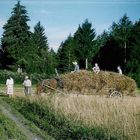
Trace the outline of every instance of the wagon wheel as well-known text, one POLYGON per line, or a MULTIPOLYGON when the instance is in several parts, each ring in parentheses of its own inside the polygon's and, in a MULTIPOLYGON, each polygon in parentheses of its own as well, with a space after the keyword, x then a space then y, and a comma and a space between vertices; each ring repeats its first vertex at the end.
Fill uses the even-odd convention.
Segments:
POLYGON ((118 91, 115 91, 111 92, 112 93, 108 96, 113 97, 122 97, 122 93, 118 91))

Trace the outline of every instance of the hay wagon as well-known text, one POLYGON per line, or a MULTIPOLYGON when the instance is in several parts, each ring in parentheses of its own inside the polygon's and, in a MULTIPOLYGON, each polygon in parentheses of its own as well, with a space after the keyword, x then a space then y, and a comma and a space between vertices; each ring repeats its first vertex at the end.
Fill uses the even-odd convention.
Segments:
POLYGON ((123 96, 122 92, 114 88, 106 88, 106 90, 107 94, 106 92, 107 97, 123 97, 123 96))
POLYGON ((60 89, 64 88, 63 87, 63 83, 61 79, 62 78, 55 77, 57 78, 45 79, 43 80, 38 83, 36 87, 36 94, 40 95, 40 94, 44 93, 48 93, 52 91, 56 91, 62 93, 63 93, 60 89))
POLYGON ((37 94, 39 94, 43 92, 56 91, 64 94, 66 93, 90 95, 106 95, 109 97, 114 97, 116 96, 121 97, 125 95, 128 95, 135 96, 135 91, 137 88, 135 81, 129 77, 128 77, 124 75, 120 75, 117 73, 102 71, 98 74, 96 74, 90 71, 82 70, 82 71, 75 73, 70 73, 64 74, 59 77, 43 80, 37 84, 37 94))

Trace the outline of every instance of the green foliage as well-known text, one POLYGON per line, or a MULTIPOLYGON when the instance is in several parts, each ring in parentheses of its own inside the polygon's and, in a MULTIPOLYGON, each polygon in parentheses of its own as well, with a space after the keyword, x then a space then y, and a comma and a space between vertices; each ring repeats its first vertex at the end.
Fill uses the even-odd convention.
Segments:
POLYGON ((35 84, 40 81, 40 80, 45 79, 49 77, 49 75, 44 74, 46 73, 41 74, 35 73, 32 74, 22 73, 13 72, 5 70, 3 71, 2 69, 0 72, 0 77, 1 81, 0 79, 0 84, 5 84, 6 82, 7 77, 10 76, 14 79, 14 83, 17 84, 22 84, 26 75, 28 75, 30 78, 33 84, 35 84))
POLYGON ((69 72, 71 71, 73 67, 72 63, 75 59, 74 51, 73 40, 73 36, 72 38, 70 34, 67 39, 63 42, 61 44, 58 50, 58 51, 57 55, 59 60, 58 59, 59 63, 58 68, 61 72, 69 72))
POLYGON ((85 22, 80 26, 79 24, 79 27, 75 33, 74 36, 74 47, 75 47, 74 49, 75 55, 82 68, 85 68, 85 65, 82 64, 85 64, 86 57, 88 59, 89 63, 90 66, 92 58, 96 55, 97 51, 97 45, 95 48, 95 34, 96 36, 95 31, 95 29, 92 29, 92 24, 87 21, 89 20, 85 20, 85 22))
POLYGON ((73 37, 71 35, 63 42, 61 44, 58 50, 58 53, 57 53, 59 60, 59 66, 61 71, 63 72, 67 72, 72 70, 73 68, 72 62, 74 61, 78 61, 80 68, 85 68, 85 63, 86 59, 88 59, 88 63, 90 67, 91 66, 92 58, 96 55, 99 50, 99 46, 98 45, 99 43, 95 41, 95 31, 96 30, 92 29, 92 24, 87 21, 89 20, 85 20, 85 22, 80 26, 79 24, 79 26, 73 37))
POLYGON ((8 19, 7 23, 3 26, 4 31, 2 39, 2 47, 6 55, 8 61, 9 58, 12 62, 10 63, 12 64, 22 59, 23 52, 24 48, 28 47, 29 38, 30 38, 29 26, 27 24, 28 20, 29 22, 29 17, 27 16, 27 12, 24 6, 20 5, 20 4, 19 0, 13 9, 11 17, 8 19))
POLYGON ((26 140, 27 139, 25 135, 23 134, 22 133, 19 129, 20 128, 17 128, 15 123, 11 120, 1 113, 1 109, 0 111, 0 139, 3 140, 11 139, 26 140))
POLYGON ((129 59, 127 63, 127 70, 129 75, 133 77, 136 81, 139 87, 140 87, 140 58, 139 60, 140 52, 140 38, 139 40, 140 34, 140 20, 136 22, 135 23, 131 32, 131 38, 129 54, 129 59))
POLYGON ((98 58, 101 65, 102 69, 107 70, 111 70, 116 71, 116 69, 117 65, 121 65, 122 69, 124 74, 128 75, 135 79, 139 87, 140 85, 139 74, 139 70, 140 60, 139 62, 140 48, 139 50, 140 42, 139 38, 140 36, 140 21, 136 21, 133 25, 132 21, 130 21, 128 16, 125 14, 116 24, 114 21, 109 31, 107 36, 102 35, 97 38, 100 44, 101 42, 102 46, 100 49, 99 58, 98 58), (113 59, 108 59, 111 55, 113 59), (102 51, 103 49, 104 51, 104 52, 102 51), (105 62, 107 61, 108 63, 105 62), (112 51, 111 49, 112 47, 112 51))
POLYGON ((29 73, 45 73, 48 75, 54 74, 56 66, 60 72, 70 72, 73 68, 72 62, 77 61, 80 66, 80 69, 85 69, 85 63, 88 59, 88 67, 90 70, 94 62, 99 62, 100 69, 107 70, 116 71, 117 64, 121 66, 124 74, 133 76, 137 82, 140 87, 139 69, 140 61, 139 57, 140 53, 140 20, 135 22, 134 25, 126 14, 117 22, 113 22, 111 27, 108 31, 105 31, 100 35, 96 37, 95 29, 93 28, 91 23, 86 19, 78 28, 75 32, 73 36, 70 35, 66 40, 62 42, 58 50, 57 54, 51 49, 49 50, 48 39, 45 35, 45 29, 39 21, 34 27, 34 31, 33 33, 29 31, 30 28, 27 23, 30 20, 25 6, 21 5, 19 0, 12 10, 11 15, 3 27, 4 31, 1 40, 0 61, 0 68, 3 69, 14 70, 19 64, 23 71, 29 73))
POLYGON ((41 56, 41 53, 39 49, 43 48, 47 48, 48 50, 48 41, 46 36, 45 35, 45 30, 43 26, 42 26, 40 22, 39 22, 35 25, 34 29, 33 38, 35 43, 37 47, 39 52, 37 53, 40 53, 41 56))
POLYGON ((44 27, 40 24, 40 22, 37 23, 34 28, 34 32, 32 34, 29 30, 29 27, 27 23, 29 21, 29 17, 27 15, 26 7, 21 5, 19 0, 15 5, 11 13, 11 16, 6 23, 3 28, 4 30, 2 40, 2 49, 5 51, 1 51, 1 55, 0 53, 1 58, 2 68, 11 69, 9 70, 14 70, 14 67, 17 67, 17 65, 20 65, 24 72, 31 73, 36 73, 34 72, 40 73, 54 74, 54 69, 56 66, 57 61, 55 59, 55 54, 49 51, 48 41, 46 36, 45 35, 45 31, 44 27))

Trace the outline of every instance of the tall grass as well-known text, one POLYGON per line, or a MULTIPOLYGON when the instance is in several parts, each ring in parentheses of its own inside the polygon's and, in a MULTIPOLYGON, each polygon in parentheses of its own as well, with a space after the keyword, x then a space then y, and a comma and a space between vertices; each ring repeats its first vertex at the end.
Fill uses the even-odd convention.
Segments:
POLYGON ((72 94, 63 96, 61 95, 56 95, 40 97, 32 97, 29 99, 19 99, 12 100, 17 108, 23 114, 28 118, 36 123, 40 128, 45 130, 52 135, 57 139, 81 139, 83 138, 88 139, 115 140, 136 140, 140 139, 140 97, 134 97, 114 98, 105 98, 104 96, 82 95, 73 95, 72 94))
POLYGON ((126 137, 130 139, 140 139, 140 101, 139 103, 140 98, 139 97, 135 98, 131 97, 117 98, 107 98, 96 96, 88 96, 84 95, 84 96, 80 95, 76 96, 70 95, 71 96, 67 97, 54 96, 51 101, 51 104, 56 112, 60 112, 66 117, 75 122, 79 122, 79 121, 86 125, 91 127, 95 126, 99 126, 107 129, 107 135, 114 135, 121 136, 122 138, 126 137))

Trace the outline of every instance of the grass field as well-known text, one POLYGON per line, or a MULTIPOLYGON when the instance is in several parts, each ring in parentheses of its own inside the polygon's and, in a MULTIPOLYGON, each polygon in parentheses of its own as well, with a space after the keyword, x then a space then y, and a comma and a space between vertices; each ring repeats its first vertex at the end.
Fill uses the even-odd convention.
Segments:
POLYGON ((26 140, 28 138, 23 134, 22 133, 13 121, 8 118, 8 117, 3 114, 2 113, 0 109, 0 139, 3 140, 8 140, 9 138, 11 139, 15 138, 14 139, 22 140, 26 140))
MULTIPOLYGON (((66 138, 73 139, 80 139, 84 138, 88 140, 93 138, 97 140, 100 138, 103 140, 139 140, 140 138, 140 97, 138 92, 136 97, 125 96, 122 98, 106 98, 105 96, 83 95, 77 95, 71 94, 63 95, 54 93, 50 95, 38 96, 34 95, 29 98, 24 98, 23 86, 19 85, 15 85, 14 99, 7 99, 8 103, 15 108, 23 115, 28 119, 40 129, 47 132, 56 139, 68 139, 66 138)), ((4 86, 0 84, 0 90, 4 91, 4 86)), ((33 86, 33 93, 35 90, 35 86, 33 86)))
MULTIPOLYGON (((24 87, 20 84, 15 84, 14 87, 14 96, 19 96, 17 95, 21 96, 24 96, 24 87)), ((0 93, 2 93, 6 94, 6 85, 2 84, 0 84, 0 93)), ((36 87, 35 89, 36 85, 33 85, 32 88, 32 93, 34 94, 36 87)))

